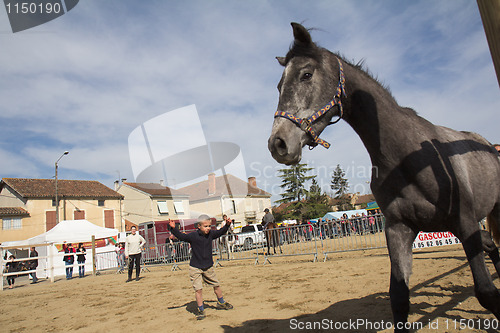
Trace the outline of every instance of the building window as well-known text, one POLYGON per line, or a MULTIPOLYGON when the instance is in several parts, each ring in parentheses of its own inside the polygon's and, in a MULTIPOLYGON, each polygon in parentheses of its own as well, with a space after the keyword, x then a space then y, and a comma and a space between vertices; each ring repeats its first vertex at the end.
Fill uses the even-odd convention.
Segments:
POLYGON ((169 214, 168 206, 166 201, 158 201, 157 204, 159 213, 162 214, 169 214))
POLYGON ((4 230, 8 230, 21 229, 22 227, 22 219, 20 218, 3 218, 2 223, 2 229, 4 230))
POLYGON ((85 219, 85 210, 81 210, 77 208, 78 209, 74 210, 74 220, 81 220, 85 219))
POLYGON ((98 205, 99 207, 103 207, 105 204, 105 200, 98 200, 98 205))
POLYGON ((237 213, 236 204, 235 200, 231 200, 232 202, 232 214, 236 214, 237 213))
POLYGON ((174 207, 176 214, 184 214, 183 202, 181 201, 174 201, 174 207))

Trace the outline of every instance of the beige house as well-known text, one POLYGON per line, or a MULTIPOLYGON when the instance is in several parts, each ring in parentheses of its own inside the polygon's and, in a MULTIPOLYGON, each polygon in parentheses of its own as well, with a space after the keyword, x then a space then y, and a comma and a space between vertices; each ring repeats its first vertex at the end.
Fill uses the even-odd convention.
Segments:
MULTIPOLYGON (((44 233, 56 225, 55 179, 48 179, 3 178, 0 184, 0 219, 2 223, 0 234, 0 242, 22 240, 44 233)), ((124 232, 121 214, 121 204, 124 196, 96 181, 70 180, 58 180, 59 220, 71 220, 84 219, 102 227, 114 228, 124 232)))
MULTIPOLYGON (((374 195, 372 194, 360 195, 359 191, 358 193, 347 193, 346 195, 349 199, 350 203, 354 210, 355 209, 364 209, 367 207, 368 203, 376 201, 374 195)), ((340 211, 341 209, 338 199, 332 199, 331 198, 330 203, 332 207, 332 211, 340 211)))
POLYGON ((129 221, 137 225, 141 223, 153 221, 162 221, 170 219, 187 219, 191 218, 191 214, 189 202, 189 196, 180 191, 175 190, 161 184, 153 183, 138 183, 124 182, 117 190, 120 194, 124 196, 124 218, 129 221))
POLYGON ((179 189, 184 193, 188 194, 190 198, 190 206, 193 211, 204 213, 221 221, 223 214, 227 214, 231 218, 235 220, 235 225, 239 226, 262 221, 264 208, 271 208, 271 194, 258 188, 255 177, 249 177, 247 182, 240 179, 230 174, 223 176, 216 177, 214 173, 210 173, 207 180, 179 189))

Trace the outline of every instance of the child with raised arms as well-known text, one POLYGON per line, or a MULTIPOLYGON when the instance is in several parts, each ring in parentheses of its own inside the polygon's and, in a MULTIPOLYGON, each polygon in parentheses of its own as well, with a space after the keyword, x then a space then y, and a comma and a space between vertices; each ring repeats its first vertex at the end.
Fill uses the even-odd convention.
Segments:
POLYGON ((187 234, 180 232, 175 226, 175 221, 169 221, 170 230, 174 236, 181 240, 191 244, 191 258, 189 268, 189 274, 195 294, 195 297, 198 307, 196 316, 198 320, 205 318, 203 299, 202 292, 203 286, 202 281, 208 285, 212 286, 217 297, 217 308, 229 310, 234 307, 224 300, 220 284, 216 276, 213 265, 212 250, 212 240, 216 239, 225 234, 232 220, 227 219, 224 226, 218 230, 211 230, 211 218, 207 215, 201 215, 198 219, 197 226, 197 230, 191 233, 187 234))

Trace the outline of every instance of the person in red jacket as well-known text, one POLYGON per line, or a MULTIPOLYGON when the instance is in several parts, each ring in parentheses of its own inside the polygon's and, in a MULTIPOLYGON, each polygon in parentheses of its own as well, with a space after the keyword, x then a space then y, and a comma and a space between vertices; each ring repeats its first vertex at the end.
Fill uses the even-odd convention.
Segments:
POLYGON ((71 243, 66 244, 64 241, 63 245, 63 249, 66 254, 68 254, 63 257, 63 261, 65 262, 66 268, 66 279, 72 279, 73 270, 74 258, 75 260, 74 253, 76 252, 71 243))

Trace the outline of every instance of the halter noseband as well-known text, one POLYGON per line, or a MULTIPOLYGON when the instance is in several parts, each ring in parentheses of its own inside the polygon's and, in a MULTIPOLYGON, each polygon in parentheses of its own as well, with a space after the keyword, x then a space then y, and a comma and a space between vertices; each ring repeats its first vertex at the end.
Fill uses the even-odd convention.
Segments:
POLYGON ((345 89, 345 78, 341 61, 337 58, 339 65, 339 82, 336 94, 330 102, 318 111, 313 114, 309 117, 300 119, 296 117, 292 114, 288 112, 279 110, 275 112, 274 118, 281 117, 288 119, 294 123, 304 131, 310 135, 314 141, 314 145, 310 149, 314 148, 318 144, 319 144, 328 149, 331 145, 329 143, 319 138, 319 137, 312 128, 312 124, 333 107, 338 104, 339 108, 339 118, 334 121, 330 123, 326 126, 337 123, 343 116, 343 108, 341 100, 342 95, 346 96, 345 89))

